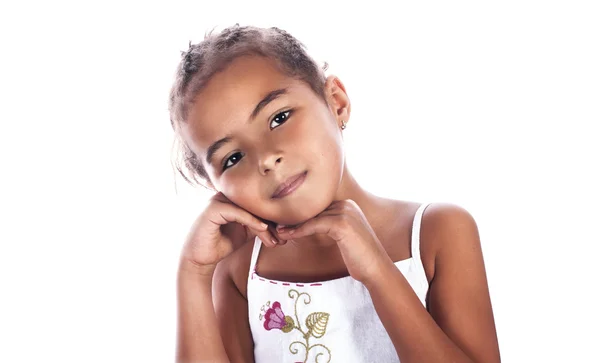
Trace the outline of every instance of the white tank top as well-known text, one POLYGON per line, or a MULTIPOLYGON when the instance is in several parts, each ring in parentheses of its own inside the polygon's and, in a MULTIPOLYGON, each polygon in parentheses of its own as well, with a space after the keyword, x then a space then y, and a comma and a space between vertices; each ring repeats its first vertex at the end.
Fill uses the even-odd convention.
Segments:
MULTIPOLYGON (((247 291, 250 327, 254 343, 254 357, 256 363, 333 362, 400 362, 395 349, 374 308, 369 292, 363 284, 349 276, 332 280, 306 283, 295 283, 266 279, 256 274, 255 266, 262 242, 256 237, 251 260, 247 291)), ((425 299, 429 286, 421 259, 419 244, 420 226, 423 213, 428 203, 420 205, 413 220, 411 244, 411 257, 394 263, 403 274, 425 307, 425 299)))

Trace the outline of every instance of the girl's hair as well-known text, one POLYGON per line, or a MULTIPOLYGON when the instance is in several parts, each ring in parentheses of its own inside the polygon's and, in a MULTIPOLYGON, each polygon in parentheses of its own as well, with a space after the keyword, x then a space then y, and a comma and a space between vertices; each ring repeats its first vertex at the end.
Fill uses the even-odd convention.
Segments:
POLYGON ((325 77, 324 71, 328 68, 326 61, 322 68, 318 66, 314 59, 307 54, 305 46, 290 34, 276 27, 262 28, 251 26, 241 26, 237 24, 223 30, 219 33, 213 34, 214 30, 205 35, 204 40, 196 44, 189 44, 189 49, 181 53, 182 57, 176 71, 175 80, 170 92, 169 105, 170 120, 176 136, 175 142, 176 154, 175 166, 183 178, 190 184, 197 184, 212 189, 212 184, 201 161, 184 141, 179 131, 181 123, 186 123, 188 111, 195 98, 212 76, 221 71, 236 58, 247 55, 257 55, 272 59, 281 72, 286 75, 304 82, 322 99, 326 100, 324 91, 325 77), (205 186, 201 181, 207 182, 205 186))

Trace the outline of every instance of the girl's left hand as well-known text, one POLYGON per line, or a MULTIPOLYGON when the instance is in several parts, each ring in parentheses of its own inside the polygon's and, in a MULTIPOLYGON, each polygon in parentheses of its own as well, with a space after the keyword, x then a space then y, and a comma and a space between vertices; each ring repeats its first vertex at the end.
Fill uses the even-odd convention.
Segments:
POLYGON ((364 283, 375 279, 382 265, 391 261, 385 250, 371 227, 359 206, 353 201, 348 199, 343 201, 336 201, 320 214, 298 226, 284 228, 280 227, 277 228, 278 237, 283 240, 289 240, 317 234, 326 234, 336 241, 350 275, 355 279, 364 283))

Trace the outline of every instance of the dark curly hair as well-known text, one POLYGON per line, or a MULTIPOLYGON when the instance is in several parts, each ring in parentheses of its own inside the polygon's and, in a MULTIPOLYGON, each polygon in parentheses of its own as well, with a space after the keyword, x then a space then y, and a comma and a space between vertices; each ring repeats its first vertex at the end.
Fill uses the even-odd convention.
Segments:
POLYGON ((324 84, 326 78, 324 72, 328 66, 325 61, 323 67, 319 67, 313 58, 307 54, 305 45, 285 31, 275 27, 265 28, 235 24, 216 34, 212 31, 206 34, 204 40, 196 44, 190 42, 188 50, 181 53, 182 57, 176 71, 175 80, 170 92, 169 105, 170 121, 175 133, 175 141, 176 157, 174 165, 184 179, 191 185, 201 185, 210 189, 214 189, 209 177, 201 161, 184 141, 180 133, 180 124, 186 122, 188 110, 194 99, 212 76, 221 71, 236 58, 246 55, 256 55, 273 59, 282 73, 306 83, 321 99, 325 100, 324 84))

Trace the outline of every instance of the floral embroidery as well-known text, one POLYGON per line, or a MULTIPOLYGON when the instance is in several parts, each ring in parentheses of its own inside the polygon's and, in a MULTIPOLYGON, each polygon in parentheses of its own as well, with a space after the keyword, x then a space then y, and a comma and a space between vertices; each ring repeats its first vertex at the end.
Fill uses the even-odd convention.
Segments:
MULTIPOLYGON (((288 333, 295 329, 301 333, 304 341, 295 341, 290 344, 289 349, 291 353, 295 355, 299 353, 298 344, 304 348, 305 355, 303 363, 307 363, 309 351, 315 348, 323 348, 327 354, 327 358, 326 362, 330 362, 331 358, 331 351, 324 345, 319 343, 311 345, 309 341, 311 338, 321 338, 325 335, 330 313, 320 312, 315 312, 308 315, 305 320, 306 330, 301 327, 297 312, 297 305, 301 296, 304 296, 303 302, 306 305, 310 304, 311 298, 309 294, 305 292, 301 293, 294 289, 289 289, 288 296, 295 300, 294 305, 294 313, 296 320, 290 316, 284 314, 281 308, 281 304, 276 301, 270 307, 270 300, 260 309, 264 314, 265 321, 264 326, 266 330, 278 329, 285 333, 288 333)), ((315 357, 315 362, 318 362, 318 358, 326 353, 320 352, 315 357)), ((263 316, 261 313, 258 320, 262 320, 263 316)))
POLYGON ((285 316, 281 310, 281 306, 279 302, 275 302, 272 307, 267 310, 265 314, 265 319, 264 326, 266 330, 279 329, 286 333, 290 332, 294 327, 294 320, 289 316, 285 316))

